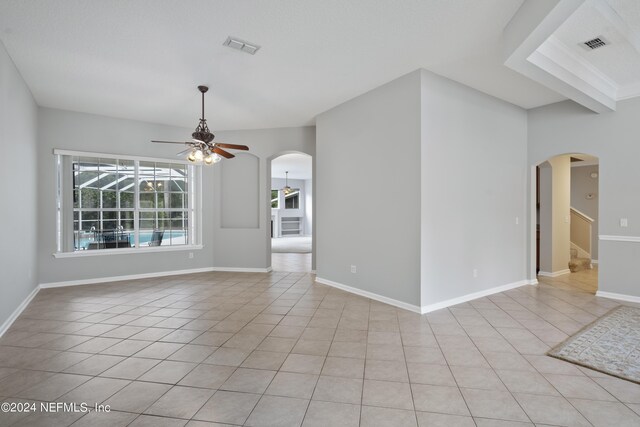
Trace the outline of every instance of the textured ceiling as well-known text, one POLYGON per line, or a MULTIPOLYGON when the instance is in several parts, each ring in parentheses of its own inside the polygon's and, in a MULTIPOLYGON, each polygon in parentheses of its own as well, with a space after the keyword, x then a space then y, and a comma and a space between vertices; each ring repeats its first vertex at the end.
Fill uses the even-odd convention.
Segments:
POLYGON ((313 124, 317 114, 413 70, 423 67, 526 108, 557 102, 564 98, 503 66, 500 50, 501 32, 523 0, 275 0, 269 1, 247 0, 0 0, 0 36, 39 105, 153 122, 195 127, 199 113, 198 84, 209 84, 207 115, 212 130, 283 127, 313 124), (263 46, 255 57, 221 46, 229 34, 263 46))
POLYGON ((274 178, 285 178, 286 176, 285 171, 289 172, 288 179, 300 179, 304 180, 308 179, 312 179, 312 160, 311 156, 302 154, 288 154, 275 158, 271 164, 271 176, 274 178))
POLYGON ((620 87, 629 86, 640 82, 640 43, 636 47, 631 43, 635 40, 640 42, 640 0, 591 0, 586 2, 558 29, 554 35, 560 41, 571 51, 589 63, 620 87), (602 35, 611 44, 594 50, 586 50, 581 45, 586 41, 602 35), (615 25, 607 16, 611 16, 623 26, 615 25))

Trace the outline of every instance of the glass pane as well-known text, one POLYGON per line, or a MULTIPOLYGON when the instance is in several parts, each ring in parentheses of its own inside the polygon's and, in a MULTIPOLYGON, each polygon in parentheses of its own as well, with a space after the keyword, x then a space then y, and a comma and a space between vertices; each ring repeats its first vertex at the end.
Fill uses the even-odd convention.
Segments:
POLYGON ((140 220, 140 231, 141 235, 144 231, 151 231, 156 228, 155 225, 155 220, 140 220))
POLYGON ((82 208, 100 208, 100 193, 98 190, 90 188, 82 188, 80 191, 80 197, 79 201, 82 208))
POLYGON ((295 193, 285 196, 285 209, 298 209, 299 207, 299 193, 295 193))
POLYGON ((147 209, 151 209, 156 207, 155 200, 156 196, 155 192, 151 192, 153 193, 140 193, 140 208, 147 209))
POLYGON ((102 191, 102 208, 116 208, 117 206, 117 196, 116 191, 104 190, 106 191, 102 191))
POLYGON ((169 193, 156 193, 157 199, 157 206, 155 206, 159 209, 168 207, 167 205, 169 204, 167 199, 169 198, 169 193))
POLYGON ((170 203, 169 207, 173 209, 178 209, 182 208, 183 209, 187 207, 187 206, 183 204, 184 198, 182 193, 173 193, 171 194, 170 195, 170 203))
POLYGON ((133 232, 134 230, 134 212, 132 211, 122 211, 124 212, 120 212, 120 226, 125 230, 133 232))
POLYGON ((132 192, 121 192, 119 193, 120 201, 120 208, 124 209, 127 208, 134 208, 134 202, 135 194, 132 192))
POLYGON ((274 208, 278 208, 279 202, 279 190, 271 190, 271 207, 274 208))

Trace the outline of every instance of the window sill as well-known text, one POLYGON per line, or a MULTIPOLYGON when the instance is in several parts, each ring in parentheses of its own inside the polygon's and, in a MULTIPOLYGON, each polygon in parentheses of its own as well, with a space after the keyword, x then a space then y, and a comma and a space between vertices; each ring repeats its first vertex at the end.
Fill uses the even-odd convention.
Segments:
POLYGON ((117 249, 107 249, 87 250, 72 252, 57 252, 52 254, 54 258, 67 258, 84 257, 113 255, 130 254, 142 254, 162 252, 184 251, 193 250, 199 250, 203 249, 203 245, 186 245, 184 246, 170 246, 148 247, 117 249))

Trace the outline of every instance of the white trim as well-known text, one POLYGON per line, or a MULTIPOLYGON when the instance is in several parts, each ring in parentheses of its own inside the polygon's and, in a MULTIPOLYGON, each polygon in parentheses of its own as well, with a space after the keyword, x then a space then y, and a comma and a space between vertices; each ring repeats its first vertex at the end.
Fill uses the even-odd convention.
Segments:
POLYGON ((459 297, 428 305, 421 307, 421 314, 427 313, 445 308, 472 300, 488 296, 497 293, 503 292, 526 285, 534 285, 533 281, 529 280, 523 280, 504 285, 491 288, 481 291, 476 292, 459 297))
POLYGON ((578 259, 579 258, 586 258, 590 259, 591 255, 586 251, 579 246, 574 243, 575 242, 570 242, 570 248, 576 250, 578 259))
POLYGON ((640 303, 640 297, 622 294, 608 292, 598 291, 597 290, 596 295, 597 297, 601 297, 605 298, 618 300, 632 302, 636 303, 640 303))
POLYGON ((52 256, 56 258, 67 258, 84 257, 108 255, 133 254, 141 254, 159 252, 184 251, 193 250, 199 250, 203 249, 203 245, 183 245, 177 246, 165 246, 132 248, 112 249, 87 250, 71 252, 61 252, 53 253, 52 256))
POLYGON ((503 32, 504 43, 506 50, 506 59, 504 64, 515 71, 553 90, 598 113, 615 110, 616 104, 614 99, 600 92, 588 83, 578 78, 573 74, 537 50, 584 2, 584 0, 560 0, 544 2, 533 0, 527 0, 521 6, 505 28, 503 32))
POLYGON ((4 334, 11 326, 29 304, 34 298, 40 290, 40 286, 36 286, 31 292, 13 312, 5 321, 0 327, 0 336, 1 338, 4 334))
POLYGON ((634 83, 629 85, 620 87, 618 91, 617 101, 633 98, 639 96, 640 96, 640 83, 634 83))
POLYGON ((93 278, 77 280, 45 283, 42 283, 38 286, 43 289, 50 288, 70 286, 86 285, 103 283, 130 280, 168 276, 218 271, 219 272, 234 272, 267 273, 271 271, 271 267, 265 268, 238 268, 216 267, 207 267, 201 268, 167 271, 128 275, 93 278))
POLYGON ((581 211, 577 209, 572 206, 570 206, 570 211, 573 211, 578 215, 590 222, 594 222, 595 220, 581 211))
POLYGON ((526 285, 536 285, 538 280, 523 280, 473 293, 451 299, 428 305, 418 306, 377 294, 329 280, 318 276, 315 281, 319 283, 334 287, 338 289, 368 298, 377 301, 414 312, 419 314, 423 314, 455 305, 479 298, 517 288, 526 285))
POLYGON ((598 260, 597 259, 595 260, 592 259, 591 262, 593 264, 598 264, 598 260))
POLYGON ((212 267, 207 267, 205 268, 201 268, 181 270, 167 271, 126 275, 84 279, 58 282, 41 283, 39 287, 43 289, 70 286, 74 286, 95 284, 111 282, 149 278, 197 273, 208 272, 214 271, 212 267))
POLYGON ((422 314, 421 307, 377 294, 356 288, 336 282, 320 277, 316 277, 315 281, 322 284, 326 285, 348 292, 381 302, 417 313, 422 314))
POLYGON ((567 274, 571 272, 569 269, 563 269, 565 270, 561 270, 554 272, 549 272, 539 271, 538 274, 539 276, 550 277, 557 277, 562 275, 567 274))
POLYGON ((640 243, 640 236, 630 236, 610 235, 599 235, 599 240, 608 241, 632 242, 636 243, 640 243))
POLYGON ((163 158, 140 156, 120 154, 106 153, 89 152, 61 149, 53 149, 53 155, 62 155, 82 157, 102 157, 120 160, 129 160, 146 161, 179 164, 194 166, 203 166, 200 164, 196 164, 177 158, 163 158))
POLYGON ((211 267, 210 271, 229 272, 237 272, 260 273, 268 273, 272 271, 272 266, 265 268, 253 268, 231 267, 211 267))

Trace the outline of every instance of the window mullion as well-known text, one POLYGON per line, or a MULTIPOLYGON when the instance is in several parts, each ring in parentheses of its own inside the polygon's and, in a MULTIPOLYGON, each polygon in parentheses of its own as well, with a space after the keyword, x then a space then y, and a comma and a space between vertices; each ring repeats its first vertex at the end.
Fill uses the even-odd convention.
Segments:
POLYGON ((139 211, 140 207, 139 200, 139 170, 140 164, 138 160, 135 160, 134 163, 134 224, 134 240, 136 248, 140 248, 140 237, 139 233, 140 225, 139 223, 140 219, 140 215, 139 211))

